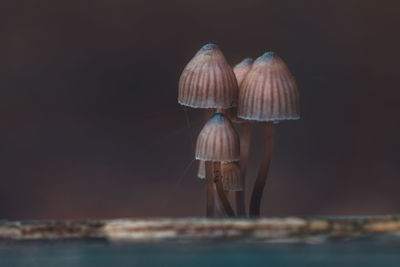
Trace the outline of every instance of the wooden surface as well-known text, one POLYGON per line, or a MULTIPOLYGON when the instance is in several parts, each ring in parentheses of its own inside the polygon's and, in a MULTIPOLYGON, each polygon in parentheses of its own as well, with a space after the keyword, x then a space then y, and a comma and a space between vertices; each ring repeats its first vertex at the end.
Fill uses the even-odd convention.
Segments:
POLYGON ((297 217, 275 218, 245 219, 220 219, 198 218, 184 218, 170 219, 166 218, 154 219, 125 219, 103 220, 71 221, 42 221, 22 222, 0 221, 0 240, 14 240, 77 239, 103 239, 118 242, 124 241, 137 242, 176 240, 252 240, 274 242, 323 242, 341 239, 345 240, 385 235, 389 235, 400 239, 400 215, 389 215, 387 216, 350 217, 329 217, 301 218, 297 217))

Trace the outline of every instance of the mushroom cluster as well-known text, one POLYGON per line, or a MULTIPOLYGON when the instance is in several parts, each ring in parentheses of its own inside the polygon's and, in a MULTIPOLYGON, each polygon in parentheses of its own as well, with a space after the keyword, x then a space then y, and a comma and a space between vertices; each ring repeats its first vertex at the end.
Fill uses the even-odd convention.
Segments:
POLYGON ((273 52, 267 52, 254 61, 250 58, 246 58, 232 69, 216 44, 207 44, 200 49, 183 70, 179 82, 178 102, 182 105, 194 108, 202 108, 213 113, 199 134, 196 145, 195 157, 199 162, 198 177, 206 180, 207 195, 206 216, 211 217, 217 213, 221 216, 246 216, 245 199, 245 181, 247 161, 249 152, 252 123, 261 122, 264 127, 264 153, 252 192, 248 214, 253 217, 260 217, 260 205, 271 160, 273 148, 274 127, 280 120, 294 120, 300 118, 299 101, 299 93, 294 79, 284 61, 273 52), (237 131, 233 123, 240 125, 240 135, 237 131), (235 210, 230 203, 235 200, 235 210), (234 194, 229 198, 229 192, 234 194))

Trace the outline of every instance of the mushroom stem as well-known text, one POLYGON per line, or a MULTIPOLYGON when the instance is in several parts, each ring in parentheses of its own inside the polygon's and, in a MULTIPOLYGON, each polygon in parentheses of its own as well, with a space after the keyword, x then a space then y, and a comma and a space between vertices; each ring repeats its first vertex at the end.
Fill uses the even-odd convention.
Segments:
POLYGON ((224 208, 223 208, 220 200, 218 194, 216 187, 216 185, 214 182, 214 194, 215 206, 217 214, 220 217, 225 217, 227 216, 225 211, 224 208))
POLYGON ((260 217, 260 206, 264 188, 266 182, 271 160, 272 156, 273 149, 274 127, 273 122, 264 122, 264 129, 265 133, 264 140, 265 147, 264 155, 253 190, 251 197, 250 205, 249 210, 249 215, 252 217, 260 217))
POLYGON ((246 214, 245 203, 245 180, 248 158, 250 145, 251 129, 251 123, 247 122, 242 124, 240 146, 240 160, 239 164, 241 171, 241 180, 243 184, 243 189, 244 190, 235 192, 236 204, 236 208, 238 216, 245 216, 246 214))
POLYGON ((224 209, 228 217, 232 217, 236 216, 225 194, 223 187, 221 173, 221 162, 206 162, 206 167, 207 165, 212 166, 213 163, 213 167, 214 181, 215 182, 219 198, 224 209))
POLYGON ((213 217, 214 215, 214 186, 215 188, 214 182, 214 178, 213 174, 212 165, 208 164, 207 165, 207 161, 205 165, 206 171, 206 197, 207 201, 206 206, 206 216, 209 217, 213 217))

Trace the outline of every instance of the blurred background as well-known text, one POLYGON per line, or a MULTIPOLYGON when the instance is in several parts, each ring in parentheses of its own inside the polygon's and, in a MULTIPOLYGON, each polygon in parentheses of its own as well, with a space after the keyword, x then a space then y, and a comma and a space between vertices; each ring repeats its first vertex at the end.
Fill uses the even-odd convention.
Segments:
MULTIPOLYGON (((306 1, 282 0, 211 1, 85 0, 54 1, 2 0, 0 6, 0 219, 100 218, 154 216, 203 216, 205 212, 205 184, 196 178, 197 163, 193 161, 195 139, 203 124, 203 111, 180 107, 177 102, 177 87, 179 76, 185 65, 202 45, 211 42, 218 44, 232 66, 246 57, 256 57, 269 50, 275 51, 287 62, 300 87, 302 119, 278 124, 273 162, 262 207, 263 215, 350 215, 400 213, 400 148, 399 33, 399 1, 347 0, 306 1)), ((261 127, 255 126, 247 184, 252 186, 260 155, 261 127)))

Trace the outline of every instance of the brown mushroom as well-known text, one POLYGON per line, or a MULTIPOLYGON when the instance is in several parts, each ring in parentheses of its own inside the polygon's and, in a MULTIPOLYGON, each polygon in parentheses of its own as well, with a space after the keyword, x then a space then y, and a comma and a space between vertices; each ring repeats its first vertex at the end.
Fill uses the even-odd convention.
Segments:
MULTIPOLYGON (((222 204, 228 216, 234 216, 234 212, 223 191, 223 188, 221 176, 221 162, 232 162, 239 161, 240 157, 240 144, 239 137, 230 120, 223 114, 217 112, 205 125, 199 135, 197 140, 195 156, 197 160, 205 161, 206 167, 206 180, 214 180, 222 204)), ((209 202, 208 201, 207 205, 214 204, 209 202)), ((213 190, 210 187, 210 192, 213 190)))
POLYGON ((250 216, 260 216, 260 204, 271 160, 273 148, 274 122, 282 120, 295 120, 300 118, 299 97, 298 89, 295 81, 284 61, 273 52, 268 52, 256 59, 239 88, 238 117, 243 119, 263 122, 265 133, 265 154, 260 167, 252 193, 249 212, 250 216))

